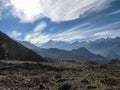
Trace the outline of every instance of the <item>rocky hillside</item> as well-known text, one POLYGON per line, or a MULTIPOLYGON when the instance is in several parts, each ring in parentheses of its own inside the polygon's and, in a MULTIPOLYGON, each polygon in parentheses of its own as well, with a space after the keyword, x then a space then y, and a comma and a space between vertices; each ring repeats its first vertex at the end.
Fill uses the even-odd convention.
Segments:
POLYGON ((39 61, 46 61, 44 59, 33 51, 25 47, 19 43, 15 41, 9 37, 5 34, 1 32, 0 33, 0 59, 3 59, 8 60, 6 59, 13 60, 20 60, 27 61, 25 60, 39 61))

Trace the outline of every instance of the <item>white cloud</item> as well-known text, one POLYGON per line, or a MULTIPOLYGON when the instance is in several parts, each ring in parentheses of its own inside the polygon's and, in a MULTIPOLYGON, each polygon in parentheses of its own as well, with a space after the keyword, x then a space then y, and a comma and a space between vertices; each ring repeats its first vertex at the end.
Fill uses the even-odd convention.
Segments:
POLYGON ((85 23, 81 24, 70 29, 63 32, 57 33, 54 34, 49 37, 53 40, 62 41, 67 41, 67 42, 71 41, 75 39, 81 39, 86 37, 87 36, 86 32, 85 34, 83 29, 80 28, 84 28, 83 27, 88 25, 91 23, 85 23))
POLYGON ((78 29, 82 27, 91 24, 89 23, 86 23, 82 24, 78 26, 75 27, 63 32, 61 32, 57 33, 59 32, 55 33, 51 34, 51 33, 46 34, 41 32, 41 30, 37 32, 35 32, 35 30, 39 25, 35 27, 35 28, 32 33, 26 35, 24 39, 26 41, 28 41, 34 44, 37 44, 44 43, 50 40, 51 39, 59 41, 59 40, 64 41, 71 41, 75 39, 79 39, 87 37, 86 36, 86 35, 81 33, 80 29, 79 31, 78 29))
POLYGON ((12 5, 13 9, 12 11, 13 15, 21 19, 21 22, 33 22, 43 16, 42 13, 42 8, 39 3, 39 0, 9 0, 12 2, 10 4, 12 5))
POLYGON ((75 39, 81 39, 86 37, 86 35, 85 34, 81 34, 80 31, 75 31, 77 30, 73 31, 68 31, 57 34, 51 35, 51 39, 53 40, 60 41, 67 41, 67 42, 71 41, 75 39))
POLYGON ((49 39, 49 37, 48 36, 43 34, 42 31, 47 27, 47 23, 45 22, 40 22, 34 29, 32 33, 27 34, 24 38, 24 41, 28 41, 34 44, 38 44, 42 42, 43 43, 48 41, 49 39))
POLYGON ((43 22, 40 22, 34 29, 32 33, 27 34, 24 38, 24 41, 28 41, 34 44, 38 44, 42 42, 43 43, 48 41, 49 39, 49 37, 48 36, 43 34, 42 31, 45 30, 43 29, 47 27, 47 23, 43 22))
POLYGON ((111 13, 107 14, 109 15, 120 14, 120 10, 116 10, 118 11, 115 11, 111 13))
POLYGON ((110 1, 106 0, 9 0, 11 1, 10 5, 11 4, 13 8, 13 12, 14 16, 18 17, 23 22, 33 22, 43 17, 47 17, 51 19, 51 20, 56 22, 65 21, 73 20, 79 18, 82 14, 83 16, 86 12, 90 11, 88 12, 92 11, 96 11, 104 9, 109 6, 109 4, 114 0, 108 0, 110 1))
POLYGON ((52 39, 52 40, 61 41, 67 41, 67 42, 80 39, 84 39, 93 37, 97 38, 112 37, 120 36, 120 33, 117 32, 119 32, 118 29, 115 33, 114 27, 118 26, 120 23, 120 22, 115 22, 107 25, 105 25, 101 27, 91 27, 91 24, 89 23, 84 23, 71 28, 71 29, 66 30, 61 32, 51 33, 53 34, 49 33, 43 33, 40 31, 38 32, 34 32, 34 31, 31 33, 25 36, 24 40, 27 41, 28 41, 34 44, 39 44, 44 43, 52 39))
POLYGON ((26 41, 30 42, 34 44, 37 44, 44 43, 50 40, 49 37, 49 35, 45 35, 41 33, 36 32, 38 33, 32 32, 34 33, 27 34, 24 39, 24 41, 26 41))
POLYGON ((47 27, 47 23, 43 22, 41 22, 35 27, 34 32, 38 32, 43 30, 43 29, 47 27))
POLYGON ((22 34, 23 33, 13 30, 10 34, 11 37, 16 39, 20 37, 22 34))
POLYGON ((105 38, 109 37, 113 38, 117 36, 120 36, 120 31, 119 29, 116 33, 113 29, 112 31, 104 31, 95 33, 92 35, 98 38, 105 38))
POLYGON ((93 11, 97 11, 102 10, 107 8, 112 4, 110 3, 116 1, 114 0, 97 0, 99 1, 96 0, 96 3, 93 3, 93 6, 92 6, 90 11, 89 12, 93 11))
POLYGON ((104 31, 102 32, 98 32, 93 35, 94 36, 99 36, 100 37, 107 36, 111 33, 108 31, 104 31))

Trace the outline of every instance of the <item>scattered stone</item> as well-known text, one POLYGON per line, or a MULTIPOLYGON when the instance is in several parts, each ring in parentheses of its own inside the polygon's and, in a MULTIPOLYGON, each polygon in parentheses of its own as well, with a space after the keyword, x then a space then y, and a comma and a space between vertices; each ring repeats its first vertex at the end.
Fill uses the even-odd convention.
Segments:
POLYGON ((116 79, 112 78, 109 78, 101 80, 102 83, 109 86, 114 85, 118 85, 118 81, 116 79))
POLYGON ((71 89, 71 85, 69 84, 64 84, 57 89, 59 90, 70 90, 71 89))
POLYGON ((44 85, 40 84, 38 89, 41 89, 39 90, 44 89, 45 89, 44 85))
POLYGON ((60 79, 56 82, 58 83, 67 81, 69 79, 60 79))
POLYGON ((89 81, 84 79, 80 81, 82 82, 81 83, 85 84, 89 84, 89 81))
POLYGON ((87 86, 87 89, 91 89, 92 90, 98 88, 94 86, 87 86))
POLYGON ((63 76, 61 74, 57 74, 55 77, 55 79, 61 78, 63 76))

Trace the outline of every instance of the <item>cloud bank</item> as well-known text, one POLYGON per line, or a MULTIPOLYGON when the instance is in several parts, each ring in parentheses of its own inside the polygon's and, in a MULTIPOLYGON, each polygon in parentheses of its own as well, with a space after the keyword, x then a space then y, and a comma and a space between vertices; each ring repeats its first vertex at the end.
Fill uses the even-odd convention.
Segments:
POLYGON ((12 12, 14 16, 19 18, 21 21, 22 22, 33 22, 40 19, 40 18, 45 17, 52 19, 50 20, 55 22, 66 21, 73 20, 83 16, 88 12, 99 11, 97 10, 102 10, 108 7, 111 2, 115 0, 108 0, 110 1, 106 0, 10 0, 10 3, 9 4, 12 8, 12 12))
MULTIPOLYGON (((83 39, 95 37, 96 38, 102 36, 102 37, 107 36, 113 37, 114 36, 119 36, 119 33, 113 32, 120 24, 120 22, 113 21, 113 23, 104 24, 103 20, 101 20, 105 18, 103 17, 101 17, 99 13, 99 15, 94 17, 94 16, 88 19, 84 22, 77 23, 77 24, 75 27, 74 25, 70 28, 68 29, 63 27, 64 28, 59 27, 58 22, 64 23, 64 21, 68 21, 82 18, 86 16, 86 17, 92 14, 93 13, 101 11, 99 10, 104 10, 111 6, 111 2, 116 1, 114 0, 0 0, 1 2, 5 1, 9 1, 1 4, 5 6, 3 7, 11 7, 11 12, 14 17, 19 18, 23 25, 25 23, 32 24, 36 25, 33 30, 26 34, 23 40, 28 41, 34 44, 38 44, 46 42, 50 40, 51 39, 59 41, 59 40, 63 41, 67 41, 69 42, 78 39, 78 40, 83 39), (103 21, 103 25, 101 26, 95 27, 96 21, 98 21, 97 24, 98 24, 103 21), (48 18, 52 21, 51 22, 47 22, 46 19, 39 21, 39 20, 43 18, 48 18), (37 23, 34 21, 38 21, 38 25, 34 24, 37 23), (48 27, 47 29, 51 29, 46 31, 46 27, 48 27), (57 28, 60 28, 58 30, 60 31, 57 31, 57 28), (94 22, 93 24, 94 20, 96 20, 95 23, 94 22), (55 27, 53 24, 53 23, 56 25, 55 27), (54 29, 56 29, 55 33, 54 30, 54 29), (61 29, 63 29, 63 30, 59 30, 61 29), (51 28, 50 26, 51 23, 51 28), (99 17, 99 21, 98 19, 99 17)), ((19 37, 20 35, 20 33, 13 31, 11 35, 15 37, 19 37)), ((108 14, 111 14, 109 15, 119 14, 120 11, 118 10, 116 11, 108 14)), ((100 14, 103 16, 104 13, 100 14)))
MULTIPOLYGON (((74 40, 86 39, 95 38, 95 39, 100 38, 115 37, 120 35, 120 29, 118 29, 114 30, 114 27, 118 27, 119 24, 120 26, 120 22, 119 21, 117 22, 111 23, 107 25, 105 25, 101 27, 95 27, 90 24, 92 23, 84 23, 80 25, 75 26, 69 29, 62 32, 52 33, 42 33, 41 31, 39 32, 34 32, 34 29, 33 32, 26 35, 24 39, 26 41, 30 42, 34 44, 38 44, 38 45, 46 42, 52 39, 52 40, 59 41, 63 41, 70 42, 74 40)), ((35 29, 37 27, 36 25, 35 29)))

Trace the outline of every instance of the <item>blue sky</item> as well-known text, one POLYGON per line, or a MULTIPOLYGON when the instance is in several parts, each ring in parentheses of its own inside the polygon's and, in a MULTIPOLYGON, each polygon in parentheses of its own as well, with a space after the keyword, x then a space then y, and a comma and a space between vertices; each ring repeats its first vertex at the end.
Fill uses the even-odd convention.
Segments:
POLYGON ((0 30, 2 31, 14 39, 18 40, 27 41, 37 45, 39 45, 46 42, 50 40, 71 42, 76 41, 85 41, 94 40, 100 38, 105 38, 109 37, 113 38, 119 36, 120 36, 120 0, 0 0, 0 30))

